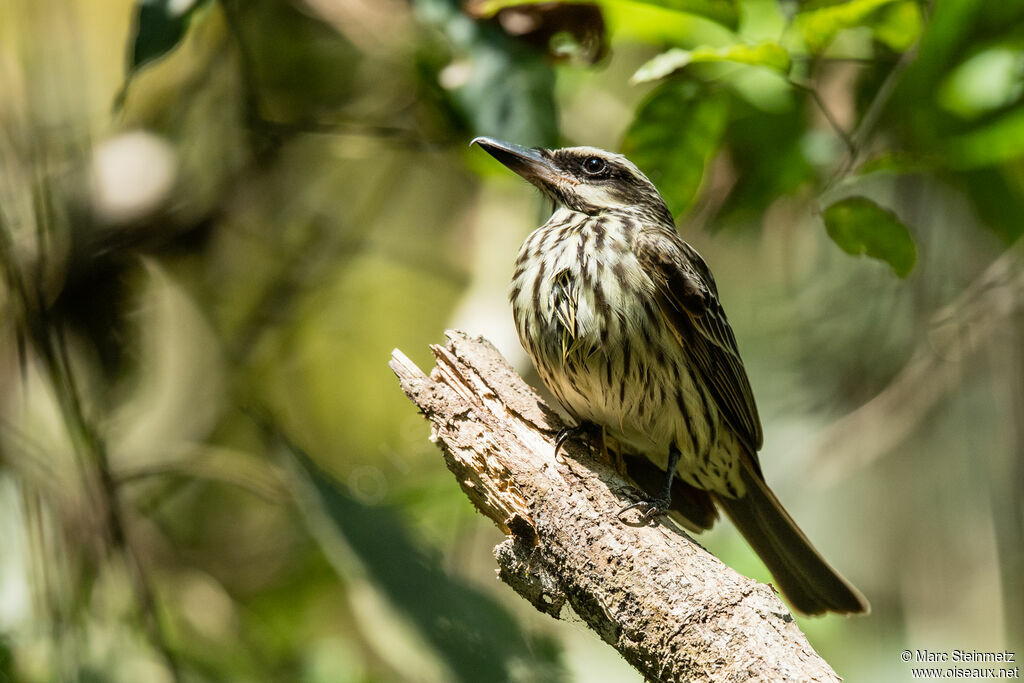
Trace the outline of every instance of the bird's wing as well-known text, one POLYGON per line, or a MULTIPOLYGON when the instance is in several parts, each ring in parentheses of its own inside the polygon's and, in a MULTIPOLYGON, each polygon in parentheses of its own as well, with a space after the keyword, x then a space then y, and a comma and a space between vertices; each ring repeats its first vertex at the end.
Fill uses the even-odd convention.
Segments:
POLYGON ((641 230, 636 238, 635 251, 640 264, 656 286, 661 310, 692 362, 694 368, 708 388, 720 412, 756 461, 756 453, 763 441, 761 425, 750 385, 737 348, 736 340, 717 295, 717 291, 712 275, 700 255, 672 230, 641 230))

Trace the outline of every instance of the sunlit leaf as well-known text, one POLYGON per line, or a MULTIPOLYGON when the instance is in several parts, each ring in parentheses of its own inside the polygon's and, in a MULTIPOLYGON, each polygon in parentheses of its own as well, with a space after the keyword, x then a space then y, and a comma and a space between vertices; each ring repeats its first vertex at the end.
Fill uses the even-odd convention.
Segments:
POLYGON ((847 253, 855 255, 865 254, 888 263, 899 278, 907 277, 916 262, 916 247, 908 229, 894 213, 883 208, 871 200, 858 196, 844 199, 833 204, 824 211, 824 222, 829 236, 847 253))
MULTIPOLYGON (((602 6, 613 5, 651 5, 682 13, 698 16, 723 25, 733 30, 738 27, 739 15, 736 0, 597 0, 597 4, 602 6)), ((492 16, 503 8, 533 4, 549 4, 551 0, 483 0, 473 4, 474 12, 484 16, 492 16)), ((595 0, 568 0, 572 2, 584 2, 590 4, 595 0)))
POLYGON ((129 74, 149 62, 158 59, 176 47, 183 37, 192 13, 209 0, 138 0, 133 29, 134 34, 130 55, 129 74))
POLYGON ((705 18, 698 15, 675 11, 659 5, 621 0, 604 0, 600 5, 610 30, 617 40, 665 47, 673 45, 698 45, 703 44, 724 45, 736 41, 734 31, 726 25, 705 18))
POLYGON ((738 27, 739 14, 736 1, 731 0, 635 0, 639 3, 658 6, 676 11, 703 17, 724 25, 734 30, 738 27))
POLYGON ((939 103, 947 110, 965 119, 973 118, 1008 105, 1019 99, 1024 89, 1024 50, 1012 45, 996 45, 975 54, 955 68, 944 81, 939 91, 939 103))
POLYGON ((673 48, 653 58, 638 69, 631 79, 634 84, 660 79, 692 63, 730 62, 763 67, 787 74, 791 66, 791 59, 788 51, 777 43, 771 42, 764 42, 755 46, 739 44, 718 48, 704 46, 689 50, 673 48))
POLYGON ((858 26, 868 25, 879 8, 894 2, 894 0, 850 0, 840 4, 830 5, 802 12, 797 15, 794 22, 801 34, 808 49, 816 53, 824 50, 841 30, 858 26))
POLYGON ((883 43, 895 51, 902 52, 911 48, 920 36, 924 22, 920 6, 915 0, 905 0, 896 4, 883 8, 879 14, 878 20, 873 23, 873 34, 875 39, 883 43))
POLYGON ((673 214, 678 216, 691 205, 702 182, 705 168, 718 149, 728 114, 728 100, 722 92, 709 92, 690 83, 668 82, 657 89, 647 101, 642 104, 622 143, 622 151, 646 173, 659 189, 673 214))

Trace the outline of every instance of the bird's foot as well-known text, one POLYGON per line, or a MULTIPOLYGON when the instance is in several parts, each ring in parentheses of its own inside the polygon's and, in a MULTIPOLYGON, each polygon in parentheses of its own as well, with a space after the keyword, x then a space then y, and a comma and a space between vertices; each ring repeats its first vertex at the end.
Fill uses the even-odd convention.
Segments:
POLYGON ((561 456, 561 452, 566 441, 570 439, 577 439, 583 441, 586 446, 592 451, 594 447, 593 443, 595 439, 600 439, 602 436, 602 431, 599 426, 591 422, 585 421, 571 427, 565 427, 557 432, 554 452, 554 456, 557 462, 563 462, 561 456))
POLYGON ((670 497, 651 498, 637 489, 630 487, 621 492, 635 501, 621 508, 616 515, 619 520, 629 526, 646 526, 658 517, 667 513, 671 503, 670 497), (623 517, 631 510, 640 510, 640 517, 635 520, 623 517))
POLYGON ((668 512, 671 504, 672 484, 675 478, 676 469, 681 456, 679 449, 674 444, 670 446, 666 472, 667 478, 663 485, 661 495, 657 497, 653 497, 646 495, 630 496, 636 501, 620 509, 617 515, 618 519, 627 525, 636 526, 645 526, 656 518, 668 512), (631 523, 623 519, 623 515, 631 510, 644 508, 639 519, 639 523, 631 523))

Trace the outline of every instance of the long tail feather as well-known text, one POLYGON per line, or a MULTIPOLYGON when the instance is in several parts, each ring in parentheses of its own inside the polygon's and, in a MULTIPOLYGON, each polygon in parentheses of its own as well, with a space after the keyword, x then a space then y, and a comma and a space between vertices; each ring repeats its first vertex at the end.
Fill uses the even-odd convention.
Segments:
POLYGON ((795 523, 761 477, 753 469, 752 463, 744 459, 743 473, 747 492, 741 499, 714 495, 716 501, 747 540, 771 572, 780 591, 797 610, 808 615, 820 614, 829 611, 840 613, 867 613, 870 608, 864 597, 826 562, 795 523))

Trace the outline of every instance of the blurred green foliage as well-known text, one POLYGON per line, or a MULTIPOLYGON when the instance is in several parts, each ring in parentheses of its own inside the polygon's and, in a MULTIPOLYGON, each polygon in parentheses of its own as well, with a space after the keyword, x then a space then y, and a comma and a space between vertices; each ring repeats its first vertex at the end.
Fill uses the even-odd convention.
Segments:
MULTIPOLYGON (((395 345, 429 368, 428 345, 454 324, 488 335, 527 374, 505 302, 515 248, 548 208, 465 143, 480 134, 532 145, 592 144, 624 152, 660 186, 686 237, 708 257, 740 343, 766 426, 766 475, 809 534, 870 598, 875 612, 864 619, 800 621, 816 648, 849 680, 907 680, 902 649, 1020 649, 1024 638, 1024 476, 1021 241, 1024 206, 1024 5, 976 0, 610 0, 566 4, 497 0, 111 0, 10 0, 0 5, 0 519, 0 680, 295 680, 314 681, 637 680, 609 647, 577 626, 543 617, 493 580, 491 549, 501 536, 467 504, 385 364, 395 345)), ((700 539, 736 568, 764 581, 769 575, 726 524, 700 539)))
MULTIPOLYGON (((336 563, 344 564, 355 555, 365 563, 364 571, 383 587, 388 601, 407 614, 412 624, 442 657, 453 677, 462 680, 502 680, 517 670, 520 676, 533 681, 560 679, 557 647, 542 641, 532 645, 527 643, 518 625, 499 604, 466 582, 455 579, 441 569, 436 559, 427 556, 403 528, 399 518, 387 508, 362 504, 341 492, 341 487, 304 454, 285 444, 299 463, 313 490, 303 500, 304 504, 321 508, 306 513, 314 519, 318 513, 327 517, 319 520, 321 541, 336 563)), ((341 572, 348 575, 352 570, 345 568, 341 572)))
POLYGON ((639 109, 636 118, 623 140, 622 152, 646 171, 650 178, 659 188, 673 215, 679 215, 692 204, 696 197, 704 175, 704 169, 719 146, 728 113, 728 100, 722 93, 691 83, 672 83, 659 87, 639 109), (673 153, 665 154, 666 146, 671 147, 673 153))

